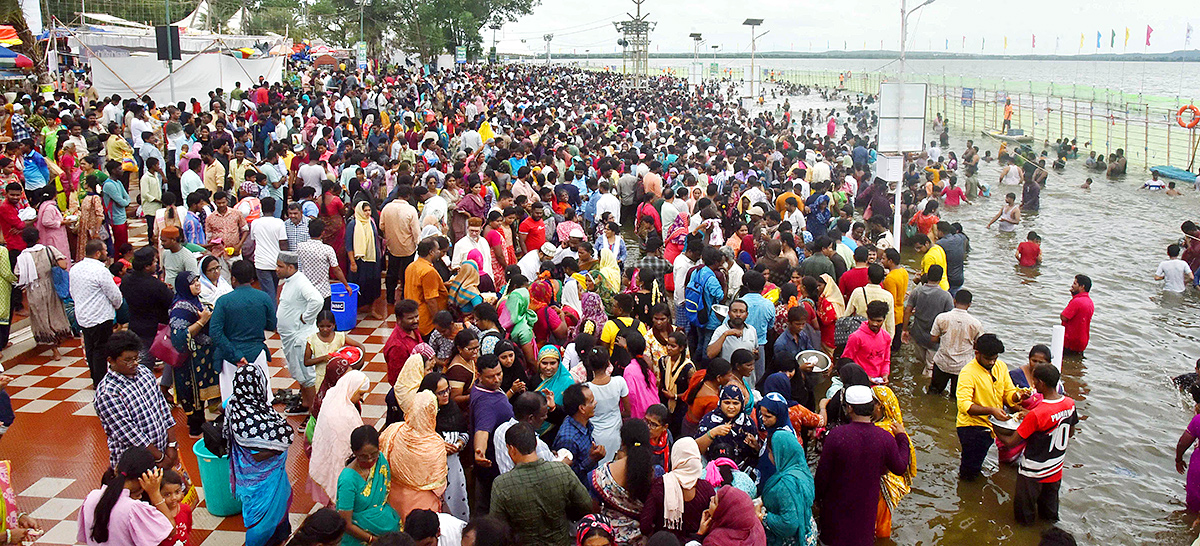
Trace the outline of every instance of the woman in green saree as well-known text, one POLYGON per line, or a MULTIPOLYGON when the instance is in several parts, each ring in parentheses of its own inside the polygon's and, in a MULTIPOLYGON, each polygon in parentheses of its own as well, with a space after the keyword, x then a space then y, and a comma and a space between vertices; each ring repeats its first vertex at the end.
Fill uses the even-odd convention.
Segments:
POLYGON ((357 546, 368 544, 382 534, 399 530, 399 514, 387 503, 390 480, 390 469, 386 458, 380 456, 379 445, 379 433, 373 426, 365 425, 354 429, 350 438, 354 456, 343 470, 338 480, 337 509, 347 523, 346 532, 342 539, 341 546, 357 546))

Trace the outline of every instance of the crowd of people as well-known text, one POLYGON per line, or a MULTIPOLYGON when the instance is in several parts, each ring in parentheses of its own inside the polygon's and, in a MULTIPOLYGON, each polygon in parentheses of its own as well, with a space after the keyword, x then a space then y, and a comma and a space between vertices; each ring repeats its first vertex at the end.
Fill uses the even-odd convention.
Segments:
MULTIPOLYGON (((971 246, 962 226, 939 219, 938 212, 991 191, 974 178, 978 146, 944 159, 938 141, 908 159, 904 181, 896 188, 875 176, 874 97, 821 90, 845 108, 794 110, 788 103, 746 111, 728 82, 688 87, 666 76, 632 89, 618 75, 556 67, 496 66, 423 74, 299 71, 290 81, 214 90, 205 101, 163 105, 147 97, 23 97, 5 106, 8 143, 0 160, 6 191, 0 218, 9 260, 0 260, 0 314, 26 305, 38 343, 52 345, 81 335, 111 458, 108 478, 79 511, 79 540, 88 544, 186 542, 190 479, 180 467, 172 405, 183 408, 189 435, 225 446, 249 544, 540 544, 862 545, 891 534, 894 509, 911 490, 919 465, 892 383, 892 356, 911 343, 925 366, 929 394, 953 393, 962 452, 961 480, 975 480, 992 445, 1019 470, 1012 508, 1018 523, 1055 522, 1067 440, 1078 418, 1045 345, 1033 346, 1027 363, 1009 370, 1004 343, 973 316, 964 263, 971 246), (396 320, 385 346, 388 415, 379 424, 364 420, 358 408, 373 386, 363 370, 371 358, 331 311, 354 293, 361 316, 396 320), (322 508, 293 533, 287 516, 295 481, 286 464, 293 448, 309 453, 304 488, 322 508), (267 333, 279 332, 284 362, 299 392, 269 390, 267 333), (921 256, 912 274, 901 263, 899 239, 921 256), (129 224, 145 222, 146 245, 130 244, 129 224), (897 213, 905 232, 889 231, 897 213)), ((1090 277, 1077 275, 1063 316, 1067 352, 1086 350, 1092 313, 1090 277)), ((999 182, 1039 187, 1038 169, 1013 167, 999 182)), ((1013 194, 996 218, 1002 231, 1016 229, 1021 213, 1013 194)), ((1036 233, 1016 256, 1027 267, 1041 262, 1036 233)), ((1036 210, 1037 189, 1025 189, 1024 209, 1036 210)))

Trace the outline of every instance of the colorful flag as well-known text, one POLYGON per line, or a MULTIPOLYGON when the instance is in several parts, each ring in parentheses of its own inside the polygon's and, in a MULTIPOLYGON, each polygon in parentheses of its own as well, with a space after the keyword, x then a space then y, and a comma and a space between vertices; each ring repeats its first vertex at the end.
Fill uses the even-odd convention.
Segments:
POLYGON ((1125 38, 1124 47, 1127 49, 1129 39, 1130 35, 1130 31, 1129 27, 1126 27, 1125 32, 1125 38))
POLYGON ((948 50, 948 39, 946 39, 945 42, 945 49, 948 50))
POLYGON ((1032 35, 1032 48, 1036 48, 1036 34, 1032 35))
POLYGON ((1099 31, 1097 31, 1097 38, 1096 47, 1098 50, 1101 46, 1102 33, 1099 31))
POLYGON ((1186 28, 1185 41, 1185 48, 1189 47, 1193 29, 1192 24, 1188 23, 1186 28))
POLYGON ((1005 36, 1004 38, 1003 47, 1005 51, 1007 48, 1007 36, 1005 36))
POLYGON ((1112 32, 1110 42, 1110 49, 1114 48, 1115 46, 1115 40, 1116 36, 1115 29, 1110 32, 1112 32))
POLYGON ((1079 48, 1081 50, 1084 45, 1085 37, 1084 33, 1081 33, 1081 36, 1079 48))
MULTIPOLYGON (((962 38, 962 48, 965 49, 966 36, 964 35, 962 38)), ((1189 24, 1189 28, 1190 30, 1190 26, 1189 24)))
POLYGON ((1150 42, 1151 34, 1153 30, 1151 26, 1147 25, 1146 36, 1146 40, 1145 44, 1146 46, 1150 46, 1150 42))

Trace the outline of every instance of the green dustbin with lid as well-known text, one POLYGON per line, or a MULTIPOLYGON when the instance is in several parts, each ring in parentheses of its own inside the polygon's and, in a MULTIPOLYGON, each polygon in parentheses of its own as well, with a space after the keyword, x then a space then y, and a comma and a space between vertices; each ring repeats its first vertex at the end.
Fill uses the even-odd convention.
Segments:
POLYGON ((212 454, 205 446, 203 440, 197 440, 193 446, 193 451, 197 459, 199 473, 208 512, 214 516, 225 517, 242 513, 242 504, 232 493, 230 481, 230 462, 228 456, 219 457, 212 454))

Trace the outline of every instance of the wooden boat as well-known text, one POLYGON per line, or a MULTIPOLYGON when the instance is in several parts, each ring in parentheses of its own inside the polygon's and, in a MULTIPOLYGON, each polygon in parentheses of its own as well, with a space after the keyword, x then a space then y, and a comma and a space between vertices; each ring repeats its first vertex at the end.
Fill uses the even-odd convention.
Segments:
POLYGON ((1030 135, 1025 135, 1021 130, 1013 130, 1008 133, 1005 133, 999 130, 983 130, 981 134, 995 139, 1009 142, 1025 144, 1032 143, 1035 139, 1030 135))
POLYGON ((1195 182, 1197 178, 1197 174, 1183 169, 1171 166, 1155 166, 1150 168, 1151 172, 1158 172, 1161 177, 1188 182, 1195 182))

